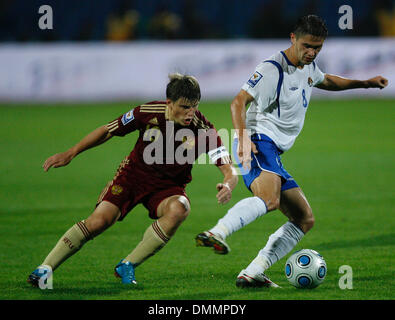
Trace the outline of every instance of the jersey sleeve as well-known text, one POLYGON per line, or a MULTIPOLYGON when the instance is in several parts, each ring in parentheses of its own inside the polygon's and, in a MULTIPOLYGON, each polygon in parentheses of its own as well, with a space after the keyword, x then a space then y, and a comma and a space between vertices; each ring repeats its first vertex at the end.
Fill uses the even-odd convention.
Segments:
POLYGON ((325 78, 325 74, 321 71, 316 63, 314 63, 313 80, 313 86, 315 86, 323 82, 324 78, 325 78))
POLYGON ((256 102, 258 106, 260 106, 264 109, 272 103, 276 99, 277 93, 277 87, 279 79, 279 72, 277 68, 271 63, 267 62, 263 62, 257 66, 256 70, 250 78, 242 87, 243 91, 244 90, 252 96, 256 102))
POLYGON ((135 107, 137 108, 132 109, 126 113, 120 116, 106 125, 110 133, 114 136, 124 136, 129 133, 139 129, 141 126, 140 117, 141 119, 140 107, 135 107))

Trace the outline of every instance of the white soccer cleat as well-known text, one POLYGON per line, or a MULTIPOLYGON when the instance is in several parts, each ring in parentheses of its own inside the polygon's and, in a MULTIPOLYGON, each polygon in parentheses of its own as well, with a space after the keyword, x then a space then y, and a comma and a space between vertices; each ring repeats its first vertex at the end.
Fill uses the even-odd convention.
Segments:
POLYGON ((195 241, 196 239, 196 245, 199 246, 211 247, 213 248, 215 253, 220 254, 226 254, 230 252, 230 248, 224 240, 220 237, 214 234, 209 231, 204 231, 196 236, 195 241))
POLYGON ((273 282, 263 273, 255 275, 251 275, 247 274, 246 270, 244 268, 239 274, 236 281, 236 286, 239 287, 243 288, 254 287, 252 288, 261 287, 265 287, 280 288, 280 286, 279 286, 273 282))

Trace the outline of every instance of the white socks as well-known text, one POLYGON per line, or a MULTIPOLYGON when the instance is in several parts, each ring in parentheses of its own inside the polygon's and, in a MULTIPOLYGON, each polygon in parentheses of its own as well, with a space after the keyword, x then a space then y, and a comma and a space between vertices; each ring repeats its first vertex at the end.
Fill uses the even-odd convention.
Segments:
MULTIPOLYGON (((304 235, 303 231, 293 223, 288 221, 283 225, 274 233, 270 236, 264 248, 260 250, 257 256, 246 269, 246 272, 251 275, 260 274, 291 251, 302 238, 304 235)), ((267 213, 267 208, 265 202, 260 198, 256 196, 244 199, 235 204, 227 213, 224 217, 219 220, 216 226, 209 230, 211 233, 218 235, 223 239, 260 217, 267 213)))
POLYGON ((219 220, 216 226, 209 230, 211 232, 218 235, 224 239, 231 234, 239 229, 255 220, 259 217, 267 213, 267 208, 265 202, 260 198, 255 196, 248 198, 244 199, 235 204, 227 213, 224 217, 219 220))
POLYGON ((268 269, 268 268, 287 254, 291 251, 302 238, 304 234, 301 229, 291 222, 287 222, 282 226, 274 233, 270 236, 268 241, 265 247, 261 250, 259 252, 257 256, 250 264, 246 269, 246 272, 251 275, 253 275, 261 273, 268 269))

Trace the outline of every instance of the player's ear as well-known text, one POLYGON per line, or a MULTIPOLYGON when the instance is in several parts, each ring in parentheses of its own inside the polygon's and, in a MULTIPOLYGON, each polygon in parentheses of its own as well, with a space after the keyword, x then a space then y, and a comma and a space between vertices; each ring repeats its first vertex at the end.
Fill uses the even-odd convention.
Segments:
POLYGON ((291 43, 294 44, 295 44, 296 40, 296 36, 292 31, 290 34, 291 43))

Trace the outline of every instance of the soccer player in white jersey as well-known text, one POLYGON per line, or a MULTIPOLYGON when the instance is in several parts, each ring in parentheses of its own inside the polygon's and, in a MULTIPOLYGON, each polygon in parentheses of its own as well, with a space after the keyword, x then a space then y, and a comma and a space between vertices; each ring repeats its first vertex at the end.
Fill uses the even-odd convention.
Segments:
POLYGON ((245 184, 254 195, 237 202, 214 227, 197 235, 196 242, 199 246, 213 247, 215 253, 226 254, 230 249, 224 240, 230 235, 268 212, 279 209, 289 220, 271 235, 266 244, 258 253, 255 259, 238 275, 236 282, 237 287, 278 287, 263 273, 271 266, 291 251, 302 238, 314 225, 314 218, 312 210, 302 190, 282 165, 280 155, 291 148, 295 140, 302 129, 313 86, 326 90, 343 90, 355 88, 384 88, 388 83, 387 79, 379 76, 366 80, 352 80, 322 72, 314 61, 322 47, 327 35, 327 29, 322 19, 314 15, 309 15, 299 19, 290 37, 292 44, 289 48, 273 55, 259 64, 250 79, 243 85, 241 90, 231 103, 231 112, 233 124, 237 134, 235 153, 245 184), (246 106, 250 104, 247 113, 246 106))

